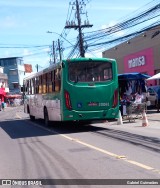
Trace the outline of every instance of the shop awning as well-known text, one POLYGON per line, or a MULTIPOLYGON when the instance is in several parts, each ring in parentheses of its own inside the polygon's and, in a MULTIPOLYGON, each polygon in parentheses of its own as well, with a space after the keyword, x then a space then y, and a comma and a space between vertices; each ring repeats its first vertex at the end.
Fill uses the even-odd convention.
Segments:
POLYGON ((157 74, 147 79, 148 81, 151 80, 155 80, 160 79, 160 73, 157 74))
POLYGON ((126 79, 131 80, 142 79, 146 79, 150 78, 150 76, 145 74, 139 73, 125 73, 123 74, 119 74, 118 77, 119 80, 125 80, 126 79))
POLYGON ((21 98, 22 96, 23 95, 13 94, 11 94, 9 95, 4 96, 7 98, 21 98))

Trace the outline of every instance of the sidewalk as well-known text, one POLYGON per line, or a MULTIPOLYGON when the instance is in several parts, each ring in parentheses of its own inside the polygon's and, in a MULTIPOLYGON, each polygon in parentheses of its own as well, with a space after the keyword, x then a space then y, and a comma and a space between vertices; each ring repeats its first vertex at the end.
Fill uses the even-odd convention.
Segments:
POLYGON ((127 132, 134 134, 136 134, 151 137, 155 137, 159 139, 160 139, 160 113, 158 113, 157 114, 156 109, 152 109, 154 110, 148 110, 147 115, 148 122, 148 126, 144 127, 142 125, 142 119, 135 119, 135 122, 129 122, 129 120, 124 120, 122 125, 117 125, 117 121, 105 123, 105 127, 107 126, 108 129, 112 129, 119 130, 127 132))

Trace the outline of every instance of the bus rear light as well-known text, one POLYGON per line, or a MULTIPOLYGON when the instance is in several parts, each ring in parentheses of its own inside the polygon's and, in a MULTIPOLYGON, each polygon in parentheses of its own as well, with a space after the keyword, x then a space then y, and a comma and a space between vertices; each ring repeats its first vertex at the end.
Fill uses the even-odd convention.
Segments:
POLYGON ((115 108, 118 104, 118 90, 117 88, 114 92, 113 100, 113 104, 112 107, 115 108))
POLYGON ((68 91, 66 90, 64 91, 65 99, 65 104, 67 109, 70 110, 72 109, 72 107, 70 99, 70 95, 68 91))

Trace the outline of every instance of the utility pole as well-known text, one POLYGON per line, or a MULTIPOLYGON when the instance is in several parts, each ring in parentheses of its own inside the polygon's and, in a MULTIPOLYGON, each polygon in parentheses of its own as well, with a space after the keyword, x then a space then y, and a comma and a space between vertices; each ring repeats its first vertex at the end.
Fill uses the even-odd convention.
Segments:
POLYGON ((50 65, 51 63, 55 64, 57 61, 56 55, 57 55, 56 51, 58 51, 59 55, 59 59, 61 63, 62 57, 62 55, 61 48, 62 50, 59 38, 56 43, 56 45, 59 47, 55 47, 55 41, 52 42, 52 53, 51 51, 52 58, 52 62, 50 59, 50 65))
POLYGON ((83 25, 81 22, 81 19, 80 14, 82 14, 82 12, 80 12, 80 8, 81 10, 82 9, 84 5, 85 5, 83 1, 80 1, 80 4, 78 0, 76 0, 76 4, 75 1, 72 5, 71 3, 72 7, 73 5, 72 9, 75 5, 76 7, 77 23, 77 24, 73 21, 69 22, 71 21, 67 21, 66 24, 65 28, 72 29, 70 28, 78 29, 79 35, 79 45, 80 55, 81 57, 85 57, 84 43, 83 38, 82 28, 90 27, 94 26, 90 24, 89 23, 88 19, 86 22, 85 20, 83 25), (81 4, 81 8, 80 7, 81 4))
POLYGON ((55 52, 55 45, 53 40, 53 44, 52 42, 53 46, 52 45, 53 56, 53 63, 55 64, 56 63, 55 52))
POLYGON ((60 44, 60 40, 58 38, 58 48, 59 52, 60 62, 62 61, 62 57, 60 44))
POLYGON ((36 67, 38 73, 38 64, 36 64, 36 67))

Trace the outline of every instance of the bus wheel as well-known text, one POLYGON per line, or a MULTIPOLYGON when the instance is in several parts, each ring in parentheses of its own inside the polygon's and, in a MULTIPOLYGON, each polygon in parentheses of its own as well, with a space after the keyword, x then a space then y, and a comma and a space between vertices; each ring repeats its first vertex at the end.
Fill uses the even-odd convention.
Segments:
POLYGON ((46 108, 44 110, 44 120, 45 126, 49 126, 49 121, 48 112, 46 108))
POLYGON ((35 121, 35 116, 30 115, 30 119, 31 121, 35 121))
POLYGON ((27 111, 29 115, 31 121, 35 121, 35 116, 31 115, 30 114, 30 110, 28 105, 27 107, 27 111))

